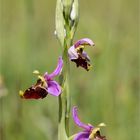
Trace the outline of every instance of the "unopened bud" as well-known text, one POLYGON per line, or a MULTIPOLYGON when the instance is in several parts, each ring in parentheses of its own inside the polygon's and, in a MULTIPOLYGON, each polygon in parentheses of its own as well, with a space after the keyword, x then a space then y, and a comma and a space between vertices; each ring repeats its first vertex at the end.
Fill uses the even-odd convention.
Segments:
POLYGON ((70 18, 73 20, 79 19, 78 18, 78 0, 74 0, 73 4, 72 5, 72 9, 70 14, 70 18))

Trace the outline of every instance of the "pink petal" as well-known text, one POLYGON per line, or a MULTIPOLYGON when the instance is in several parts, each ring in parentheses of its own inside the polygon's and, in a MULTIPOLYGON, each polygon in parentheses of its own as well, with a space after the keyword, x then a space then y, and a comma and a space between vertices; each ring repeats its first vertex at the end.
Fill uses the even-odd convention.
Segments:
POLYGON ((70 60, 75 59, 79 58, 78 57, 78 54, 74 46, 72 46, 68 49, 68 53, 70 60))
POLYGON ((89 140, 89 134, 90 136, 89 132, 79 132, 79 134, 78 132, 74 138, 74 140, 89 140))
POLYGON ((83 128, 87 131, 89 131, 94 127, 92 125, 88 125, 81 122, 78 116, 78 110, 76 106, 74 107, 73 108, 73 117, 74 121, 79 127, 83 128))
POLYGON ((93 41, 91 39, 87 38, 84 38, 79 40, 74 44, 75 48, 76 48, 81 45, 85 45, 94 46, 95 45, 93 41))
POLYGON ((61 87, 60 86, 56 81, 50 80, 50 82, 49 80, 47 84, 48 84, 47 92, 52 95, 55 96, 59 96, 61 93, 61 87))
POLYGON ((47 73, 47 71, 44 75, 44 78, 47 80, 45 81, 50 80, 57 76, 58 74, 59 76, 61 72, 63 67, 63 61, 62 57, 59 57, 57 66, 55 70, 50 74, 47 73))

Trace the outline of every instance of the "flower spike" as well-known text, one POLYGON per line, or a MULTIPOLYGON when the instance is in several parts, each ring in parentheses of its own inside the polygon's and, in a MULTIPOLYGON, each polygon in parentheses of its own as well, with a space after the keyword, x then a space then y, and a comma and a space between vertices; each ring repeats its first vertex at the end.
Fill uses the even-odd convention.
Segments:
POLYGON ((59 57, 58 63, 56 68, 51 74, 45 73, 44 76, 41 76, 39 72, 40 71, 34 70, 36 71, 32 72, 38 76, 38 79, 35 85, 33 85, 24 92, 22 91, 19 92, 19 95, 22 97, 20 98, 29 99, 41 99, 45 98, 48 94, 50 94, 54 96, 59 96, 61 93, 61 86, 54 80, 52 79, 54 78, 59 75, 60 75, 63 67, 63 62, 62 57, 59 57))
POLYGON ((69 59, 74 62, 76 63, 77 67, 81 66, 82 67, 88 71, 89 71, 90 67, 91 67, 90 63, 90 59, 86 52, 85 53, 84 49, 86 45, 90 46, 94 46, 95 45, 93 41, 87 38, 83 38, 83 39, 78 40, 74 45, 70 47, 68 51, 69 59))

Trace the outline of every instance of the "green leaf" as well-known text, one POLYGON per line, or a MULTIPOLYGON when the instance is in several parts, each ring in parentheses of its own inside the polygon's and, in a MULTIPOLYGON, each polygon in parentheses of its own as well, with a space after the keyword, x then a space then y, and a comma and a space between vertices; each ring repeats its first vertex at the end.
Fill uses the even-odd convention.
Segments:
POLYGON ((64 126, 63 122, 59 122, 61 123, 58 125, 58 140, 68 140, 67 133, 66 135, 65 124, 64 126))
POLYGON ((57 0, 56 9, 56 15, 55 20, 56 26, 55 24, 56 28, 55 26, 56 30, 56 34, 58 38, 58 39, 63 47, 65 35, 64 21, 63 12, 63 4, 61 0, 57 0))

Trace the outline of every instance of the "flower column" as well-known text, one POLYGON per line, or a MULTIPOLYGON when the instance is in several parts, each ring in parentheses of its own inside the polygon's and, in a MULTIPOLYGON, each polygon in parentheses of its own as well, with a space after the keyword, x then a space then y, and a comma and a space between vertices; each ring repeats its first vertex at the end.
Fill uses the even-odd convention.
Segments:
POLYGON ((63 50, 63 59, 64 63, 62 75, 61 73, 60 77, 60 81, 63 91, 63 92, 59 97, 59 117, 58 134, 58 140, 67 140, 69 135, 69 121, 70 107, 70 103, 69 84, 69 74, 70 70, 68 54, 68 48, 71 46, 75 31, 77 26, 78 20, 78 0, 57 0, 56 9, 56 34, 61 46, 62 46, 63 50))

